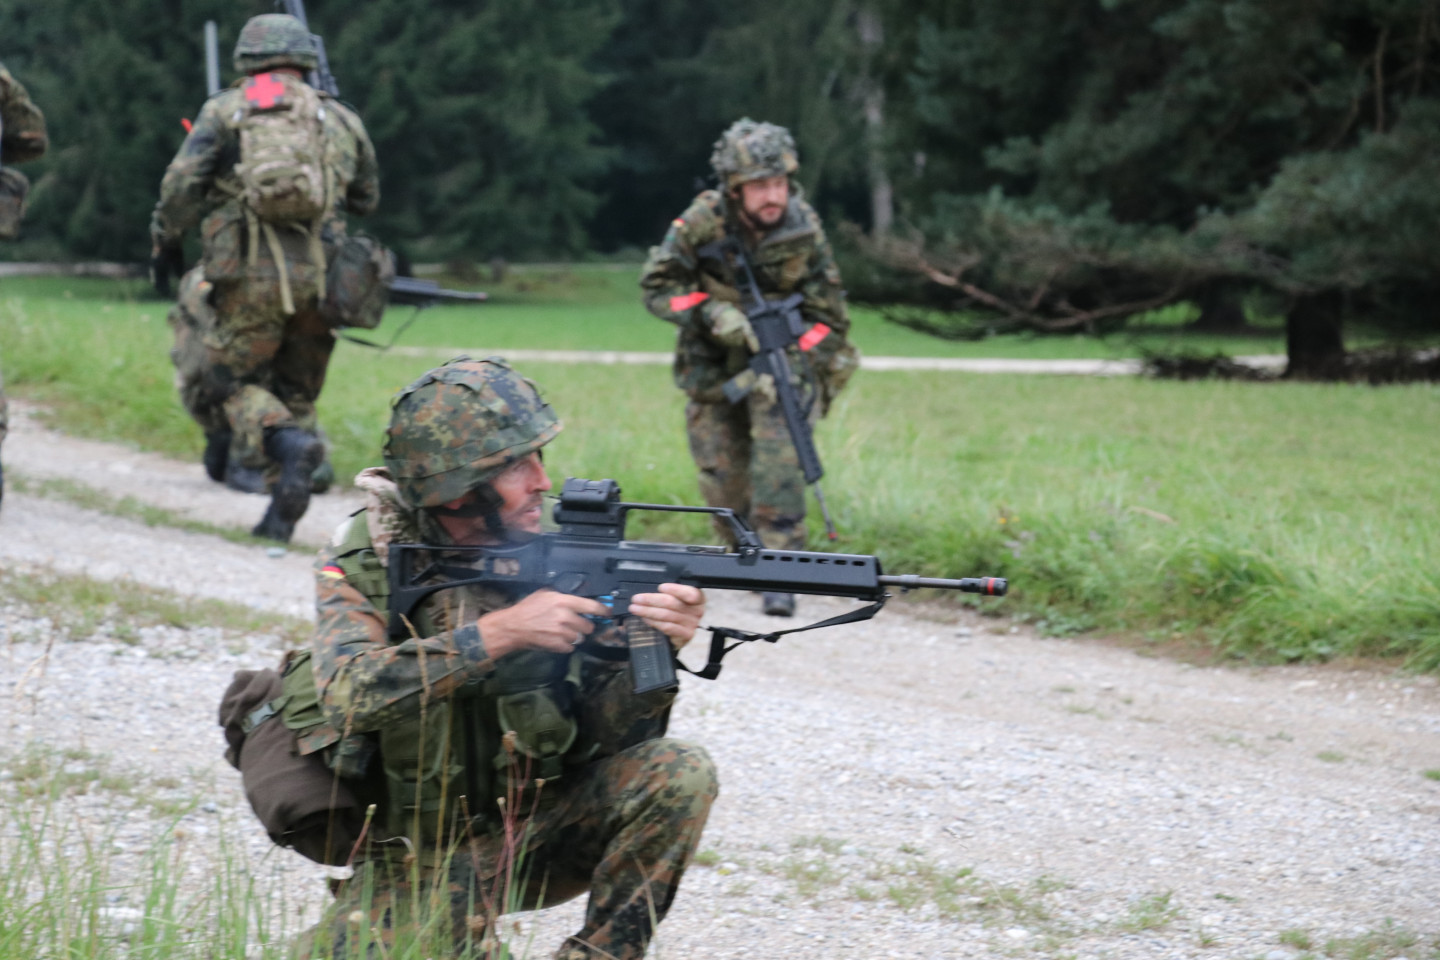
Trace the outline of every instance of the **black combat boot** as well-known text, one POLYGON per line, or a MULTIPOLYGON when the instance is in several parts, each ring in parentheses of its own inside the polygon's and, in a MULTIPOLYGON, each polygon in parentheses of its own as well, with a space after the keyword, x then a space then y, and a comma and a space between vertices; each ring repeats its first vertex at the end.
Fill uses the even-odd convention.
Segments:
POLYGON ((335 478, 334 469, 328 458, 323 460, 311 476, 311 494, 323 494, 333 485, 335 478))
POLYGON ((201 459, 208 477, 218 483, 225 483, 232 433, 228 430, 206 434, 206 445, 201 459))
POLYGON ((770 616, 787 617, 794 616, 796 604, 794 595, 789 593, 769 592, 763 592, 762 597, 763 612, 770 616))
POLYGON ((254 494, 265 494, 269 492, 266 484, 264 471, 250 468, 235 463, 227 464, 224 476, 224 482, 227 488, 238 492, 254 494))
POLYGON ((324 455, 324 445, 313 435, 295 427, 286 427, 267 431, 264 443, 266 455, 280 464, 282 473, 272 489, 272 500, 262 520, 252 531, 252 535, 285 543, 290 541, 295 525, 308 508, 311 491, 311 475, 317 469, 324 455))

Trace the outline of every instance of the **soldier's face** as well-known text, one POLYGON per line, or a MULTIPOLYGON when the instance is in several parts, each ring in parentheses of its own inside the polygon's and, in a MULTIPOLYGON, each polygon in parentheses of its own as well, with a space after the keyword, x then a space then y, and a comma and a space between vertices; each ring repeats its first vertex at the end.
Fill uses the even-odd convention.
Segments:
POLYGON ((762 227, 769 228, 778 225, 784 217, 789 197, 789 179, 784 175, 745 182, 740 185, 740 194, 743 210, 752 223, 762 227))
MULTIPOLYGON (((516 461, 491 480, 491 485, 501 499, 498 512, 502 527, 507 532, 540 533, 544 494, 553 486, 545 470, 541 456, 536 452, 516 461)), ((483 545, 497 540, 488 528, 483 517, 458 517, 439 515, 438 520, 455 543, 463 545, 483 545)), ((443 505, 458 510, 467 503, 468 496, 443 505)))

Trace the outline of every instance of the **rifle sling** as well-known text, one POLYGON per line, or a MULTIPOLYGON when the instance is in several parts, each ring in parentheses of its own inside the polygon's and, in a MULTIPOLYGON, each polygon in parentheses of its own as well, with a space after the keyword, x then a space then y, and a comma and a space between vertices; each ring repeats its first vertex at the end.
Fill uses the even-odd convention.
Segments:
MULTIPOLYGON (((712 680, 720 675, 724 656, 745 642, 762 641, 774 643, 784 635, 872 619, 884 606, 889 599, 888 595, 868 606, 801 627, 767 633, 756 633, 728 627, 710 627, 711 637, 707 663, 700 670, 693 670, 675 658, 675 667, 703 679, 712 680), (727 645, 726 640, 735 641, 727 645)), ((588 638, 577 647, 597 659, 613 662, 629 659, 628 647, 601 645, 588 638)))
POLYGON ((706 665, 699 670, 693 670, 676 660, 676 667, 700 678, 711 680, 716 679, 721 672, 723 659, 728 653, 746 642, 763 641, 774 643, 782 636, 826 627, 868 620, 874 617, 883 607, 888 600, 887 596, 867 606, 802 627, 766 633, 758 633, 725 627, 711 627, 710 647, 706 665), (726 640, 735 641, 727 645, 726 640))
POLYGON ((418 319, 426 304, 417 304, 413 313, 390 338, 389 342, 383 345, 345 332, 337 328, 335 332, 336 339, 342 339, 355 344, 379 350, 383 353, 387 352, 404 332, 418 319))

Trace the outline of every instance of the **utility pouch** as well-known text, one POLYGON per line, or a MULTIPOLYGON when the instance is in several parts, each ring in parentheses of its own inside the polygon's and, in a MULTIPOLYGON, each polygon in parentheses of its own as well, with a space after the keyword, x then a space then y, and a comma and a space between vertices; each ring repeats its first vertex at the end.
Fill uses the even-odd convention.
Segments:
POLYGON ((0 171, 0 239, 13 240, 19 236, 21 224, 26 208, 25 204, 30 184, 28 178, 21 172, 12 167, 2 167, 0 171))
POLYGON ((493 683, 499 732, 508 746, 496 753, 493 762, 497 771, 525 787, 536 779, 553 780, 562 774, 565 756, 577 740, 579 727, 572 708, 573 692, 580 682, 580 658, 578 654, 567 656, 540 651, 527 651, 507 658, 499 665, 493 683))
POLYGON ((344 237, 330 259, 326 277, 326 287, 322 310, 325 321, 332 327, 357 327, 371 330, 380 324, 388 297, 388 286, 395 276, 394 255, 374 238, 364 234, 344 237))
POLYGON ((278 719, 291 704, 281 675, 271 668, 258 671, 237 671, 220 704, 219 718, 227 743, 226 759, 241 771, 243 788, 254 811, 275 844, 292 847, 307 858, 328 865, 344 865, 363 830, 363 814, 355 797, 345 782, 328 768, 321 752, 302 754, 298 751, 295 732, 278 719))
POLYGON ((447 805, 466 792, 464 785, 464 767, 459 756, 461 745, 450 741, 453 702, 441 700, 429 702, 420 717, 381 730, 379 747, 387 783, 387 828, 391 836, 406 836, 431 845, 443 838, 449 828, 447 805))
MULTIPOLYGON (((522 769, 516 772, 525 775, 524 767, 529 767, 527 779, 553 780, 561 775, 564 755, 576 741, 578 728, 574 719, 566 715, 551 690, 541 689, 508 695, 497 699, 497 710, 501 731, 514 733, 514 751, 531 762, 515 758, 522 769)), ((503 770, 509 767, 511 758, 507 752, 503 751, 494 758, 497 769, 503 770)))

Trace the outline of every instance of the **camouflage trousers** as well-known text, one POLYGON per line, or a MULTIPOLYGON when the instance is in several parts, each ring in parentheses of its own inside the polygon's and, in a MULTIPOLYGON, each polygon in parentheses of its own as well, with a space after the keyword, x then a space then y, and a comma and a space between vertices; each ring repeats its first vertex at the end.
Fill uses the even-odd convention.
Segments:
POLYGON ((522 855, 505 857, 502 838, 488 836, 459 846, 441 863, 405 862, 377 858, 365 861, 339 891, 329 918, 299 947, 299 956, 387 958, 418 938, 419 956, 498 957, 495 922, 505 912, 553 906, 589 892, 584 925, 554 953, 560 960, 642 960, 657 924, 670 908, 687 865, 692 859, 718 789, 715 767, 704 748, 669 738, 646 741, 563 776, 553 801, 515 829, 524 836, 522 855), (332 953, 325 955, 322 931, 329 930, 332 953))
POLYGON ((291 426, 318 433, 315 403, 322 389, 335 338, 319 314, 317 295, 297 296, 296 313, 284 316, 276 284, 239 281, 206 282, 200 266, 187 273, 181 282, 179 299, 168 317, 175 338, 171 356, 176 369, 176 385, 187 412, 207 434, 231 431, 231 461, 255 470, 273 466, 264 452, 264 432, 269 429, 291 426))
MULTIPOLYGON (((806 542, 804 477, 780 405, 753 393, 737 404, 690 401, 686 409, 686 425, 691 454, 698 468, 700 492, 709 506, 731 508, 758 532, 764 545, 773 549, 804 549, 806 542)), ((734 539, 726 524, 716 522, 716 529, 727 543, 734 539)))

